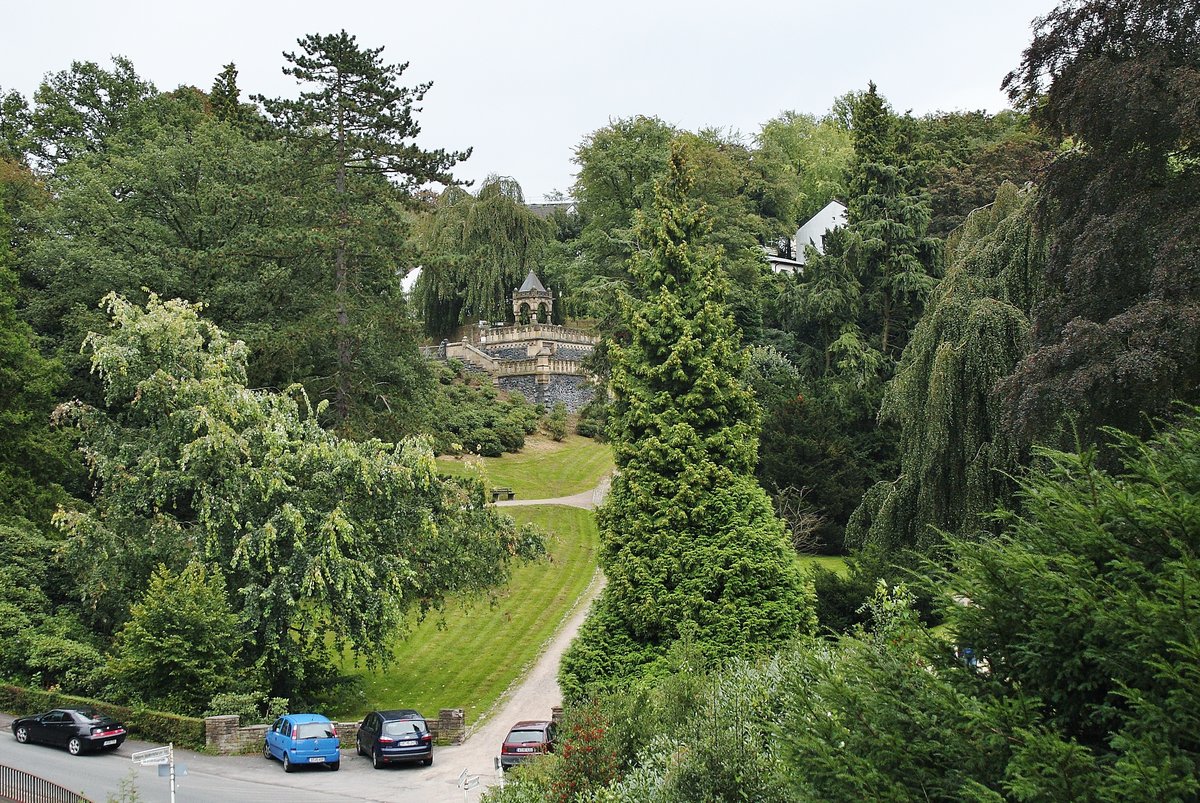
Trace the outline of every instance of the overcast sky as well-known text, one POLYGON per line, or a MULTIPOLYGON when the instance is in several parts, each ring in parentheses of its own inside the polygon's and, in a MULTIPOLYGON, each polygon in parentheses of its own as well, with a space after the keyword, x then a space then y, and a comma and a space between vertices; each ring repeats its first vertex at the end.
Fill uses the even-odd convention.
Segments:
POLYGON ((31 95, 45 74, 68 68, 72 61, 95 61, 107 67, 114 53, 130 58, 141 76, 165 91, 186 83, 207 90, 225 63, 236 63, 242 94, 295 95, 296 83, 281 73, 283 51, 297 51, 296 40, 305 34, 349 31, 365 47, 383 46, 386 62, 411 62, 403 83, 435 82, 420 116, 423 146, 459 150, 473 145, 474 154, 455 174, 478 181, 491 173, 515 176, 531 201, 553 190, 569 191, 574 178, 573 152, 584 136, 615 118, 651 114, 681 128, 722 127, 752 138, 764 122, 785 110, 821 114, 844 92, 864 89, 872 79, 897 111, 999 110, 1008 104, 998 87, 1030 39, 1032 19, 1054 8, 1054 1, 900 0, 742 0, 738 2, 627 0, 587 3, 522 0, 411 2, 206 0, 61 0, 51 3, 15 0, 2 12, 7 31, 0 52, 0 89, 31 95))

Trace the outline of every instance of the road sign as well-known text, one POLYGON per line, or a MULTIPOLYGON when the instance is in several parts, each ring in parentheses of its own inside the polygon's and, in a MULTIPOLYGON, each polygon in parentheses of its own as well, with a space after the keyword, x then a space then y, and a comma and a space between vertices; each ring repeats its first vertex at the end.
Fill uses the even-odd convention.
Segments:
POLYGON ((131 760, 135 763, 145 766, 145 765, 166 764, 170 760, 171 746, 164 746, 136 752, 131 755, 131 760))

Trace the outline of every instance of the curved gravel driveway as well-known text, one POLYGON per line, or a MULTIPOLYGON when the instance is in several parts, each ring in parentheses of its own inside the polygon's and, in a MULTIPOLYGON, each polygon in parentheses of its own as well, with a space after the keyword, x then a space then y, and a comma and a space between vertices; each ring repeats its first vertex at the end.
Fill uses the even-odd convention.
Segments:
MULTIPOLYGON (((505 694, 494 708, 480 717, 481 722, 471 728, 465 741, 460 745, 438 748, 434 766, 421 773, 422 781, 428 781, 428 801, 477 801, 485 787, 504 782, 494 763, 504 736, 513 723, 522 719, 549 719, 553 707, 561 705, 562 696, 556 679, 559 661, 580 627, 592 603, 604 585, 604 574, 598 569, 587 587, 527 674, 523 676, 511 690, 505 694), (463 771, 479 777, 480 787, 465 794, 456 785, 463 771)), ((540 505, 561 505, 592 510, 603 503, 611 480, 607 475, 594 489, 570 496, 544 499, 514 499, 495 502, 497 507, 540 505)))

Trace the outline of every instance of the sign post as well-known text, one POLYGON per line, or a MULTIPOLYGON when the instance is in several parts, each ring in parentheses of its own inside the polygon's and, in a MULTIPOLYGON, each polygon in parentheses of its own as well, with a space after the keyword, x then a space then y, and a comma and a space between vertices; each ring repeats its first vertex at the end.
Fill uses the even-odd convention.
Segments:
POLYGON ((175 777, 175 764, 173 754, 173 742, 165 746, 136 752, 131 755, 131 761, 143 766, 152 765, 167 765, 170 781, 170 803, 175 803, 175 792, 176 788, 175 777))

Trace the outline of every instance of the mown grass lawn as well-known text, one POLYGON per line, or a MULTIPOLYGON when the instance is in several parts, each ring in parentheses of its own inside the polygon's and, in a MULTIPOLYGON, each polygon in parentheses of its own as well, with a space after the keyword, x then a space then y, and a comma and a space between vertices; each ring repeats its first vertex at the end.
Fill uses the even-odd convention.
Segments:
POLYGON ((839 556, 815 555, 801 555, 798 560, 804 568, 810 569, 816 566, 843 576, 846 574, 847 570, 846 558, 839 556))
POLYGON ((561 506, 513 507, 504 511, 520 522, 532 522, 546 532, 548 559, 517 567, 509 586, 498 591, 494 606, 484 598, 463 606, 451 603, 444 613, 444 628, 435 614, 415 626, 410 635, 397 644, 394 658, 388 665, 372 671, 346 663, 344 670, 363 679, 366 702, 364 711, 340 711, 338 715, 351 720, 374 708, 412 707, 429 717, 436 717, 440 708, 464 708, 467 724, 472 724, 496 702, 505 689, 529 667, 588 584, 596 568, 598 536, 593 512, 561 506))
POLYGON ((440 470, 452 475, 462 475, 479 470, 486 488, 507 487, 514 490, 518 499, 540 499, 574 495, 594 488, 614 467, 611 448, 592 439, 570 434, 561 444, 540 433, 527 437, 525 448, 519 453, 495 458, 467 457, 440 457, 437 462, 440 470))

